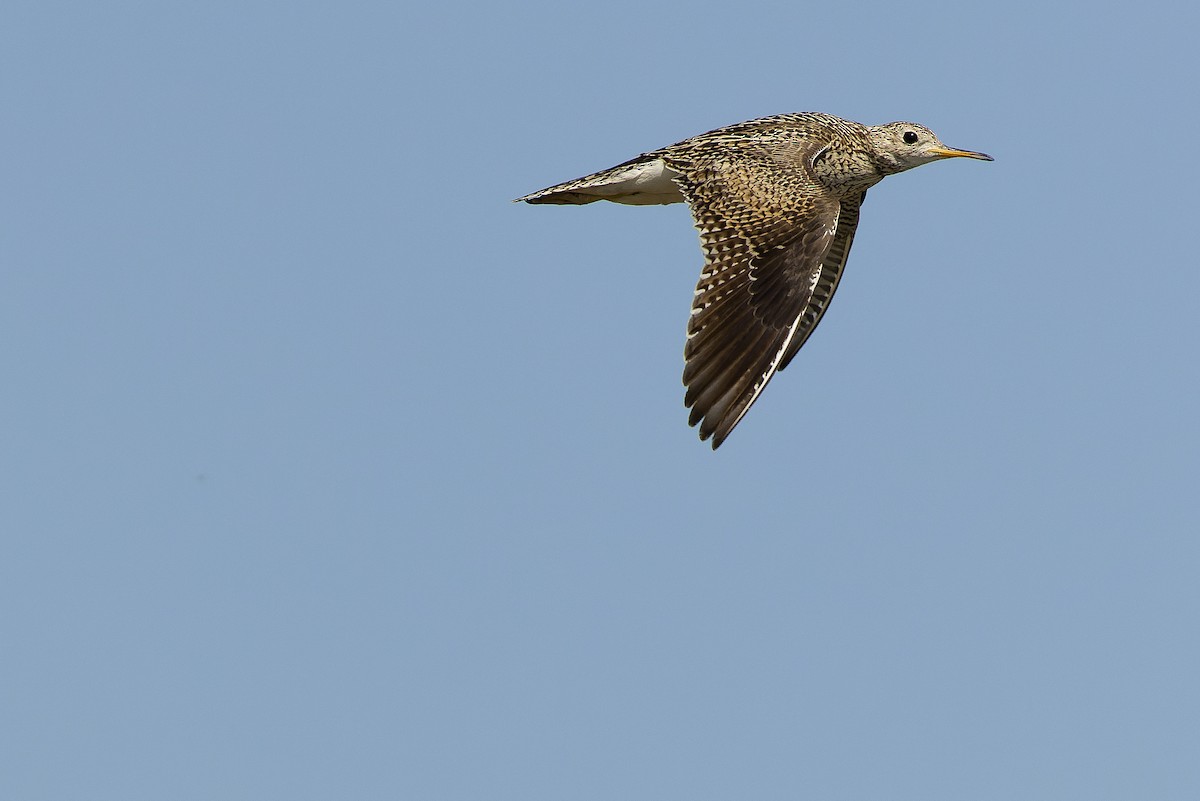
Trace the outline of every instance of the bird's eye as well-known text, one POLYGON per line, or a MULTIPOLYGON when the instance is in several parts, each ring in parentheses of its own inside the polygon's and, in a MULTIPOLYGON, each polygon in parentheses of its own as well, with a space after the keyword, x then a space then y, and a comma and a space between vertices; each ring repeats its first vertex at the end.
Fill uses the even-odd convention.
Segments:
POLYGON ((918 140, 918 136, 915 132, 911 131, 906 131, 903 135, 903 141, 907 144, 915 144, 918 140))

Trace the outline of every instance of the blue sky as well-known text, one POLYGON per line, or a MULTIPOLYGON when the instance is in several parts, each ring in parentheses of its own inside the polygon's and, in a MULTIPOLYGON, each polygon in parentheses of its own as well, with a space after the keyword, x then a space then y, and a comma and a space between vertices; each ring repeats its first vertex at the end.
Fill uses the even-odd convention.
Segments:
POLYGON ((1 30, 0 408, 4 416, 0 516, 0 796, 25 799, 758 799, 1196 799, 1200 794, 1200 628, 1195 234, 1195 11, 1006 5, 569 4, 60 3, 10 3, 1 30), (680 380, 684 332, 701 253, 685 207, 529 207, 509 199, 724 124, 803 109, 874 123, 911 119, 996 162, 947 161, 889 179, 870 192, 846 277, 819 331, 716 454, 687 427, 680 380))

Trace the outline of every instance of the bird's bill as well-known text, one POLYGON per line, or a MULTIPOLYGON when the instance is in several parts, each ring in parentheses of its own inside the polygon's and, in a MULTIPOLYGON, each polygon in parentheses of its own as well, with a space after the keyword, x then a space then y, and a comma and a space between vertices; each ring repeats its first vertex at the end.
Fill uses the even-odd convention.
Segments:
POLYGON ((935 147, 928 151, 943 158, 964 157, 982 160, 993 161, 994 159, 985 153, 961 150, 951 148, 935 147))

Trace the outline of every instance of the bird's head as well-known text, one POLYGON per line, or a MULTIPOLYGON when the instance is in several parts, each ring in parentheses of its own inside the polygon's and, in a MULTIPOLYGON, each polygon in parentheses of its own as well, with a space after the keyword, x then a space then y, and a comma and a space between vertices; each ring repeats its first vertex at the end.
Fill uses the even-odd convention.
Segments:
POLYGON ((964 157, 992 161, 992 157, 984 153, 954 149, 946 146, 926 127, 910 122, 893 122, 885 125, 869 126, 869 134, 877 156, 889 168, 888 172, 901 172, 929 162, 947 158, 964 157))

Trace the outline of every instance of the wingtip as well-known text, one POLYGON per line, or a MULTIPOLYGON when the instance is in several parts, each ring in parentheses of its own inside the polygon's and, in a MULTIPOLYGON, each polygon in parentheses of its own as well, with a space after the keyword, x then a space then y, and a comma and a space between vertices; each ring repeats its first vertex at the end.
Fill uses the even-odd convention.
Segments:
MULTIPOLYGON (((716 451, 724 441, 724 436, 713 436, 713 432, 704 431, 702 427, 699 433, 699 439, 703 442, 710 441, 709 443, 713 451, 716 451)), ((690 425, 695 425, 695 423, 690 423, 690 425)))

